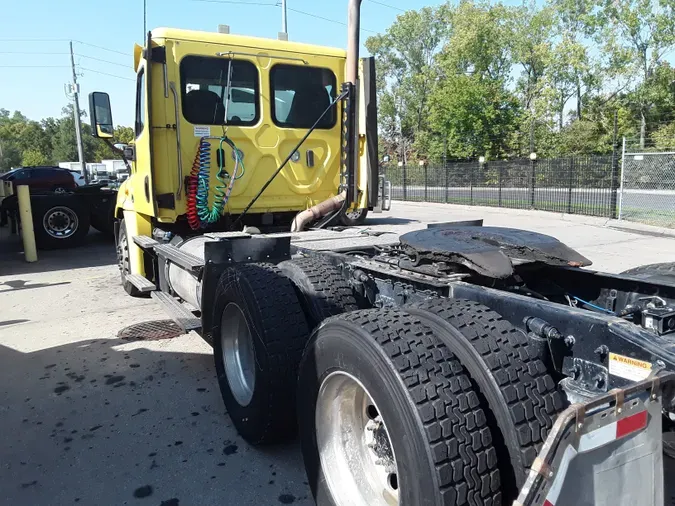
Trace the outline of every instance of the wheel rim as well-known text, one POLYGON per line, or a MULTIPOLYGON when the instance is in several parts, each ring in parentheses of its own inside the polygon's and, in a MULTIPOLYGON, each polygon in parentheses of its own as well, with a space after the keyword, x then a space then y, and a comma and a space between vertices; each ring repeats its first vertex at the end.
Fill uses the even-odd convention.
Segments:
POLYGON ((346 212, 346 215, 350 220, 355 221, 359 219, 361 215, 362 211, 360 210, 352 210, 354 211, 350 211, 346 212))
POLYGON ((69 208, 59 206, 51 209, 46 213, 43 219, 43 226, 46 232, 52 237, 60 239, 64 239, 72 236, 77 231, 79 222, 77 214, 69 208))
POLYGON ((226 376, 232 393, 236 401, 242 406, 247 406, 252 400, 256 376, 256 363, 252 337, 243 312, 236 303, 229 303, 225 308, 221 320, 221 341, 222 357, 226 376))
POLYGON ((395 456, 386 427, 379 410, 366 389, 356 378, 344 372, 334 372, 323 381, 319 391, 315 415, 316 423, 317 444, 322 468, 333 502, 338 506, 390 506, 399 504, 400 483, 395 456))
POLYGON ((118 266, 120 270, 123 275, 130 272, 130 264, 128 243, 126 233, 122 233, 118 242, 117 252, 118 266))

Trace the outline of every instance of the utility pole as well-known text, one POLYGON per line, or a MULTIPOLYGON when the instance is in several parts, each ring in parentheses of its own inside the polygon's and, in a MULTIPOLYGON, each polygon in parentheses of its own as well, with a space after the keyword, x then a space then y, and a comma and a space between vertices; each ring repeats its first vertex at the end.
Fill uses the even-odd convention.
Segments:
POLYGON ((89 180, 86 168, 86 163, 85 159, 81 126, 81 120, 79 102, 79 90, 77 82, 77 77, 75 67, 73 47, 72 41, 70 41, 70 50, 72 73, 73 78, 72 91, 74 107, 74 120, 76 132, 76 136, 79 162, 81 167, 81 172, 86 184, 88 184, 89 180))
POLYGON ((288 34, 287 19, 287 7, 286 0, 281 0, 282 18, 282 32, 288 34))

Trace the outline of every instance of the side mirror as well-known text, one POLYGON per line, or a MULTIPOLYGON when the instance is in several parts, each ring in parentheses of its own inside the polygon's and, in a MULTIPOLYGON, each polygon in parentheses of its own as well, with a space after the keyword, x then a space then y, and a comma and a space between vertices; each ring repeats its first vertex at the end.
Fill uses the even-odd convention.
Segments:
POLYGON ((103 139, 113 139, 114 131, 109 95, 103 92, 92 92, 89 96, 89 104, 92 132, 92 136, 103 139))

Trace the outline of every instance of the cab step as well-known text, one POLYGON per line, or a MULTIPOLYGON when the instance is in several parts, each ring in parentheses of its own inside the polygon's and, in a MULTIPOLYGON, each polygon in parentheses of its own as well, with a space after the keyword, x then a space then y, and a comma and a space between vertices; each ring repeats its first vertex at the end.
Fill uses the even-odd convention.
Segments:
POLYGON ((141 236, 134 236, 133 239, 134 243, 143 249, 151 249, 160 244, 159 242, 152 238, 147 236, 139 235, 141 236))
POLYGON ((152 292, 156 290, 155 284, 148 280, 144 277, 140 275, 136 274, 127 274, 125 279, 140 291, 138 292, 145 293, 152 292))
POLYGON ((183 251, 170 244, 160 244, 153 247, 157 255, 177 265, 186 270, 196 272, 202 269, 204 265, 204 261, 199 257, 183 251))
POLYGON ((151 291, 151 297, 161 304, 166 312, 176 323, 180 327, 186 332, 193 330, 198 331, 201 327, 201 319, 196 317, 193 312, 175 298, 168 294, 160 291, 151 291))

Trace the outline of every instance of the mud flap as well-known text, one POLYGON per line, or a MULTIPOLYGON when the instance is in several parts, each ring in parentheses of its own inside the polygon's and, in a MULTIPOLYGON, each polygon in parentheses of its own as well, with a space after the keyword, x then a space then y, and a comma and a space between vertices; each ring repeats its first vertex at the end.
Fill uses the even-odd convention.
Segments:
POLYGON ((662 506, 664 502, 664 483, 662 441, 662 407, 665 402, 670 405, 675 374, 671 374, 643 381, 625 389, 618 389, 584 404, 574 404, 560 415, 533 466, 514 506, 578 506, 593 505, 632 506, 638 504, 642 506, 662 506))

